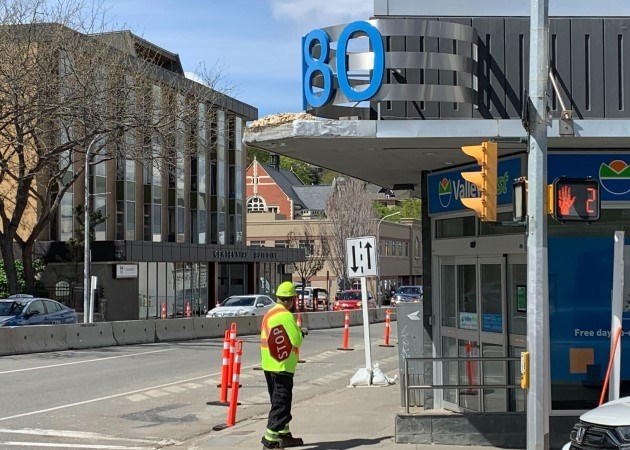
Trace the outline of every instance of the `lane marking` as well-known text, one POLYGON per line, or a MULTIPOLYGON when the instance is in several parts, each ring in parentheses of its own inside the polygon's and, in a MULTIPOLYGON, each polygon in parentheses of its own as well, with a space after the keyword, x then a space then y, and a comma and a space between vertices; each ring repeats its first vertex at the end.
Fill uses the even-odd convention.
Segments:
POLYGON ((52 430, 27 428, 19 429, 12 429, 0 428, 0 433, 33 435, 53 437, 57 437, 83 439, 97 439, 102 441, 113 440, 130 442, 135 443, 141 443, 150 444, 159 443, 158 440, 139 439, 129 438, 121 438, 109 435, 98 433, 67 430, 52 430))
POLYGON ((160 447, 135 447, 112 445, 73 444, 49 443, 27 442, 0 441, 0 446, 4 445, 8 446, 19 447, 44 448, 42 447, 55 448, 75 448, 88 449, 111 450, 153 450, 160 447))
POLYGON ((0 372, 0 375, 23 372, 28 371, 59 367, 73 365, 103 361, 122 358, 134 356, 145 355, 149 354, 169 351, 176 350, 175 348, 169 348, 167 349, 163 349, 137 353, 107 357, 92 359, 90 360, 62 363, 51 365, 32 367, 30 368, 18 369, 0 372))
MULTIPOLYGON (((206 380, 212 377, 220 376, 222 372, 215 373, 206 375, 164 384, 111 395, 88 400, 58 406, 5 417, 0 417, 0 422, 25 417, 36 415, 69 408, 122 397, 134 396, 134 394, 139 394, 143 393, 149 395, 148 392, 168 387, 202 380, 206 380)), ((174 349, 164 349, 130 355, 124 355, 93 360, 91 361, 99 361, 104 359, 108 359, 159 352, 163 351, 176 350, 174 349)), ((242 366, 242 370, 247 370, 260 367, 258 363, 246 366, 242 366)), ((293 388, 297 390, 309 389, 309 385, 301 385, 293 388)), ((0 372, 0 374, 5 373, 17 372, 27 370, 35 370, 36 368, 30 369, 21 369, 14 371, 4 372, 0 372)), ((59 364, 59 366, 83 363, 87 361, 59 364)), ((355 372, 355 370, 346 370, 337 373, 342 374, 355 372)), ((337 352, 326 351, 325 354, 337 354, 337 352)), ((323 353, 310 356, 317 357, 323 353)), ((56 365, 45 367, 56 367, 56 365)), ((397 357, 391 357, 393 360, 397 357)), ((133 399, 139 399, 137 396, 133 399)), ((362 346, 358 345, 357 349, 362 346)))

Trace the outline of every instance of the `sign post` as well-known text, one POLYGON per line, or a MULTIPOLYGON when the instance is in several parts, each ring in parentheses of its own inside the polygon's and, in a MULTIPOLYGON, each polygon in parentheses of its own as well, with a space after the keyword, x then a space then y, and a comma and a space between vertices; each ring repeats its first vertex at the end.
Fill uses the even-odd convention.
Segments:
POLYGON ((375 244, 375 236, 366 237, 346 239, 346 251, 347 271, 348 277, 360 277, 361 283, 362 306, 366 365, 369 374, 368 381, 368 385, 372 385, 372 379, 371 374, 372 368, 369 324, 367 287, 366 280, 366 276, 377 276, 377 270, 375 244))

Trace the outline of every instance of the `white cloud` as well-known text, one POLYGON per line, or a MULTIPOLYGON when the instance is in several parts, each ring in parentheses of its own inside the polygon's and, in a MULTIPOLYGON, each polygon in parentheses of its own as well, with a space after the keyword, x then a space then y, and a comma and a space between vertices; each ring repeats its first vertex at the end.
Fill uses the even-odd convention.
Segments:
POLYGON ((344 23, 355 20, 365 20, 372 16, 373 12, 373 0, 337 0, 325 2, 319 2, 311 0, 269 0, 270 5, 273 17, 278 20, 286 20, 292 22, 300 28, 307 27, 326 27, 344 23))
POLYGON ((184 76, 188 79, 189 79, 198 83, 201 84, 205 85, 206 84, 204 80, 199 76, 195 73, 186 71, 185 73, 184 71, 184 76))

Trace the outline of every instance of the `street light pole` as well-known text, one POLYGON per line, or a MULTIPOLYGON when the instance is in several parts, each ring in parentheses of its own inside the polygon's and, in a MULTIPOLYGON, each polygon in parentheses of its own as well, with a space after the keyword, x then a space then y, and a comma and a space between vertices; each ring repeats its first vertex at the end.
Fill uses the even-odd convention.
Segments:
POLYGON ((380 227, 382 222, 386 219, 393 216, 401 214, 401 210, 393 213, 386 215, 379 220, 377 227, 377 246, 376 244, 377 252, 377 285, 376 290, 378 306, 382 306, 382 301, 380 291, 381 287, 380 285, 381 281, 380 246, 380 227))
POLYGON ((90 302, 90 264, 91 260, 90 251, 90 231, 89 226, 90 222, 89 218, 89 166, 91 158, 91 153, 93 145, 101 138, 101 134, 97 134, 91 141, 87 147, 85 155, 84 176, 84 254, 84 323, 88 323, 90 314, 89 308, 90 302))

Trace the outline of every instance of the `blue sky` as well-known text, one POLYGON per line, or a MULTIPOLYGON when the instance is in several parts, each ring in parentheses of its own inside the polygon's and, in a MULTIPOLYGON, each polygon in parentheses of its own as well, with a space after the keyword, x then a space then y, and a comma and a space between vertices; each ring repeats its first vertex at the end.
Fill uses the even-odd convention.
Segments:
MULTIPOLYGON (((281 112, 299 112, 301 108, 301 83, 300 38, 313 29, 368 19, 374 12, 374 0, 175 0, 105 0, 110 27, 117 29, 128 29, 155 44, 179 55, 186 72, 193 72, 202 61, 209 69, 216 65, 225 77, 225 85, 236 98, 258 108, 260 117, 281 112)), ((529 15, 530 1, 500 0, 406 0, 422 3, 424 15, 529 15)), ((630 15, 630 0, 550 0, 550 15, 630 15)))

